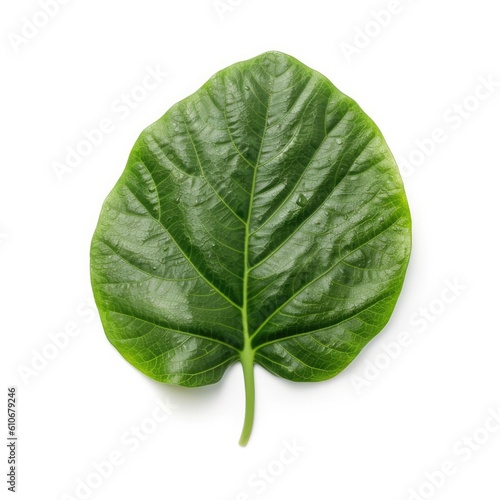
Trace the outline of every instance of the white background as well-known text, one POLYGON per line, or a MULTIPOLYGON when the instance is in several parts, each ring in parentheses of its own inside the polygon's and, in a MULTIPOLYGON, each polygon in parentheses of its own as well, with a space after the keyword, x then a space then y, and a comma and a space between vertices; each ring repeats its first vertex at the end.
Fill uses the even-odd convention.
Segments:
MULTIPOLYGON (((19 386, 19 469, 17 498, 29 500, 84 498, 76 485, 91 478, 90 499, 174 498, 178 500, 297 499, 390 500, 433 498, 459 500, 500 498, 500 430, 487 415, 500 412, 500 380, 498 310, 498 219, 500 86, 480 91, 481 101, 473 97, 482 78, 500 82, 498 13, 492 0, 457 1, 403 0, 385 28, 372 15, 394 4, 388 0, 328 1, 222 0, 218 13, 211 0, 69 1, 42 27, 29 30, 25 24, 41 11, 37 1, 3 2, 0 15, 2 71, 0 99, 2 158, 0 189, 0 284, 3 406, 8 385, 19 386), (343 91, 355 99, 378 124, 401 166, 414 220, 414 249, 405 287, 391 322, 344 372, 329 382, 307 385, 285 382, 257 367, 256 425, 249 446, 243 450, 237 443, 243 419, 244 393, 240 365, 234 365, 218 385, 194 390, 163 386, 150 380, 128 365, 107 341, 93 309, 89 281, 89 245, 102 202, 123 169, 137 135, 177 101, 198 89, 215 71, 268 50, 283 50, 326 75, 343 91), (55 162, 64 162, 68 147, 75 147, 105 117, 115 126, 81 163, 59 180, 53 168, 55 162), (170 72, 154 90, 147 91, 135 108, 118 112, 116 100, 141 83, 149 67, 170 72), (114 452, 122 453, 122 461, 98 487, 92 463, 105 461, 114 452), (156 400, 168 398, 177 407, 170 417, 153 429, 156 400), (135 451, 126 440, 133 426, 144 426, 150 433, 135 451), (50 336, 75 326, 79 329, 57 353, 50 336), (452 476, 433 475, 440 488, 424 483, 446 461, 454 463, 452 476), (282 449, 295 441, 300 450, 293 461, 282 449), (441 143, 432 147, 428 141, 436 128, 441 129, 441 143), (417 153, 416 140, 426 142, 428 154, 417 153), (394 344, 406 331, 406 346, 397 349, 394 344), (273 481, 254 481, 259 471, 273 481), (469 111, 457 119, 463 101, 469 111), (370 37, 364 40, 359 30, 369 29, 370 37), (347 57, 347 43, 357 50, 347 57), (280 466, 280 455, 292 462, 280 466), (391 344, 392 359, 383 352, 391 344)), ((1 447, 2 478, 6 469, 7 447, 1 447)))

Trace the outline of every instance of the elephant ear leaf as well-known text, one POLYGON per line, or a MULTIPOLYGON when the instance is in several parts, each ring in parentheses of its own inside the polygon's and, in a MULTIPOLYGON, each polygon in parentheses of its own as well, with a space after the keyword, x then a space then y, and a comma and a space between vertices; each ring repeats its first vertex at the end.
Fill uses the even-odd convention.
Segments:
POLYGON ((354 101, 339 91, 328 79, 286 54, 270 52, 220 71, 192 95, 173 106, 164 116, 143 131, 133 148, 124 172, 104 203, 91 248, 91 277, 94 294, 107 337, 126 360, 152 379, 167 383, 195 387, 218 382, 232 362, 242 362, 246 393, 246 414, 240 444, 245 445, 250 437, 254 412, 254 364, 259 364, 272 373, 293 381, 319 381, 331 378, 343 370, 387 323, 400 293, 409 258, 411 243, 411 220, 403 185, 395 162, 378 128, 354 101))

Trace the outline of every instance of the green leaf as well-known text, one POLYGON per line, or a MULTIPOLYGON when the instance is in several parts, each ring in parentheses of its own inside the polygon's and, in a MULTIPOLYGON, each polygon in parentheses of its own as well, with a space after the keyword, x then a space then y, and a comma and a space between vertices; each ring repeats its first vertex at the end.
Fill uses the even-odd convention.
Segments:
POLYGON ((254 412, 253 366, 256 362, 274 374, 295 381, 319 381, 331 378, 345 368, 387 323, 400 293, 409 258, 411 243, 411 218, 398 168, 378 128, 354 101, 336 89, 328 79, 288 55, 272 51, 220 71, 193 95, 178 103, 142 133, 133 148, 124 172, 105 202, 91 247, 91 277, 95 297, 108 339, 131 364, 157 381, 192 387, 216 383, 234 361, 242 362, 246 389, 246 416, 240 443, 244 446, 250 437, 254 412))

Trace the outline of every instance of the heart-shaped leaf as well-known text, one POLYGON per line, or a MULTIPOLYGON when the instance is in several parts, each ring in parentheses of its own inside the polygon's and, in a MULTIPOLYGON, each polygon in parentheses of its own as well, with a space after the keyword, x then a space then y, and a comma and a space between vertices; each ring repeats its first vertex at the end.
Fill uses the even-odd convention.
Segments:
POLYGON ((295 381, 317 381, 329 379, 345 368, 388 321, 402 287, 411 247, 411 222, 407 201, 396 164, 378 128, 355 102, 336 89, 328 79, 286 54, 270 52, 220 71, 191 96, 177 104, 139 136, 123 174, 104 203, 91 248, 91 273, 93 289, 107 337, 125 359, 147 375, 161 382, 193 387, 216 383, 231 364, 239 360, 243 365, 247 402, 245 422, 240 443, 246 445, 251 431, 254 409, 253 365, 257 363, 276 375, 295 381))

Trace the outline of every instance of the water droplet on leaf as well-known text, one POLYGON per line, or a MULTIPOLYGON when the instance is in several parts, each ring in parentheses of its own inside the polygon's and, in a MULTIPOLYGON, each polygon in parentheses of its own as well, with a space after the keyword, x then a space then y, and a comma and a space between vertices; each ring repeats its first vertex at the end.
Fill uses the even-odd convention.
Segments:
POLYGON ((299 206, 304 207, 307 205, 308 201, 306 197, 302 194, 300 194, 296 202, 299 206))

